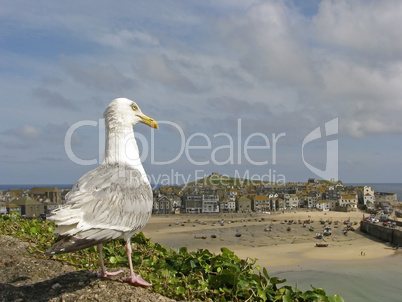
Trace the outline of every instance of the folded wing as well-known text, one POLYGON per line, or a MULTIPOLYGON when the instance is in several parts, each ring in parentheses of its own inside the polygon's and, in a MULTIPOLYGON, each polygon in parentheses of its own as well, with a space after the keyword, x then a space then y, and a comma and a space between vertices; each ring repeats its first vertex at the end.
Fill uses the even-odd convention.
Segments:
POLYGON ((152 208, 152 191, 148 181, 142 177, 139 171, 129 166, 114 164, 116 165, 102 165, 84 175, 72 189, 66 197, 66 205, 54 212, 50 219, 54 221, 58 226, 55 232, 60 235, 58 241, 46 254, 55 254, 75 251, 101 243, 119 237, 125 239, 129 238, 137 231, 145 226, 151 214, 152 208))

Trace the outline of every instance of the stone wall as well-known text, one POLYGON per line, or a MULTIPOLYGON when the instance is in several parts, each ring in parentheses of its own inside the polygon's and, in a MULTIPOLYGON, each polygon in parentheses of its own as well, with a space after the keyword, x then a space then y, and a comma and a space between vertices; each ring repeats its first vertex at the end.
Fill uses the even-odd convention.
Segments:
POLYGON ((380 225, 371 223, 369 222, 361 221, 360 225, 360 229, 361 231, 370 235, 386 242, 390 242, 391 244, 398 245, 402 245, 402 231, 398 228, 392 228, 385 226, 380 225))

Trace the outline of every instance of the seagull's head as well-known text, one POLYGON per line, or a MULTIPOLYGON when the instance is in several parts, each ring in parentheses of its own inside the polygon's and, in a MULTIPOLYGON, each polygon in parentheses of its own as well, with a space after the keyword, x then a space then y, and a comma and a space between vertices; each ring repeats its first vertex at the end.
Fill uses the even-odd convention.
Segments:
POLYGON ((125 125, 129 124, 134 125, 138 123, 143 123, 153 128, 158 129, 158 123, 153 119, 144 114, 139 107, 135 102, 129 99, 125 98, 117 98, 112 101, 105 110, 104 115, 107 124, 125 125))

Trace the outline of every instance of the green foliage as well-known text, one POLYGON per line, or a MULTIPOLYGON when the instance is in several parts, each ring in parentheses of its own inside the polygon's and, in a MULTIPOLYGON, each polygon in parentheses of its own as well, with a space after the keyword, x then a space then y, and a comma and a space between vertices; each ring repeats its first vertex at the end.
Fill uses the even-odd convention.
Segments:
MULTIPOLYGON (((141 233, 131 238, 134 245, 132 256, 133 264, 142 277, 153 284, 153 290, 173 299, 193 301, 308 301, 344 302, 344 300, 338 295, 327 296, 323 289, 314 287, 310 290, 304 292, 289 286, 278 286, 286 281, 270 276, 265 268, 261 269, 256 263, 256 259, 239 259, 233 252, 226 248, 221 249, 221 254, 213 254, 206 250, 199 250, 190 252, 184 247, 177 251, 169 250, 157 243, 153 243, 141 233)), ((55 228, 54 223, 36 219, 28 220, 15 216, 2 215, 0 219, 0 234, 12 236, 30 242, 29 252, 38 257, 46 257, 42 254, 53 244, 56 238, 52 233, 55 228)), ((96 248, 92 247, 78 252, 53 256, 54 259, 74 265, 79 269, 99 270, 98 258, 96 248)), ((104 245, 104 256, 107 267, 116 267, 127 266, 127 258, 122 240, 114 240, 104 245)))

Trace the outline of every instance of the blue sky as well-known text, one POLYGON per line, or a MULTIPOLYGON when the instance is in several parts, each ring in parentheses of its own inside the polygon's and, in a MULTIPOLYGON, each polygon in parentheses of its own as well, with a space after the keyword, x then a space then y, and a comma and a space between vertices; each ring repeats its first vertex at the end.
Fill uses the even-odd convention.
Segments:
POLYGON ((0 8, 0 184, 24 184, 75 183, 80 176, 97 165, 81 165, 73 161, 66 152, 65 135, 71 127, 83 121, 91 121, 73 132, 71 149, 77 158, 98 162, 102 160, 103 136, 102 114, 108 103, 116 97, 125 97, 135 100, 146 114, 160 122, 160 129, 155 131, 143 125, 137 125, 135 129, 143 154, 144 166, 152 181, 174 182, 201 177, 215 171, 231 176, 246 176, 268 180, 305 181, 308 177, 327 178, 334 176, 346 182, 402 182, 402 139, 402 39, 400 33, 402 18, 402 2, 398 0, 280 1, 83 1, 2 1, 0 8), (321 137, 303 145, 309 133, 320 128, 321 137), (325 137, 325 127, 331 120, 338 123, 331 136, 325 137), (327 168, 336 160, 336 170, 327 168))

